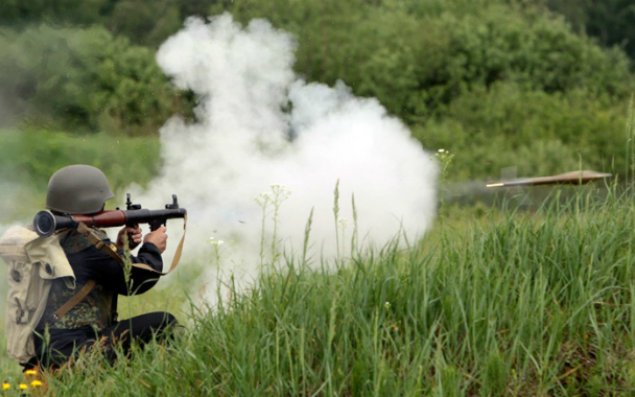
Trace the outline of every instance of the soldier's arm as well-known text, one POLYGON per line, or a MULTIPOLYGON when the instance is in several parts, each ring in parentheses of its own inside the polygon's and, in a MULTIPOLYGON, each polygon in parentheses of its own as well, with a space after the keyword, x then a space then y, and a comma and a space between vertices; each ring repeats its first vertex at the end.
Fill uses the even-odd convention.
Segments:
MULTIPOLYGON (((93 279, 98 283, 118 294, 127 295, 140 294, 152 288, 158 280, 159 275, 150 271, 132 267, 127 278, 124 268, 120 262, 104 252, 94 247, 90 247, 80 252, 67 255, 79 283, 84 282, 89 279, 93 279)), ((130 261, 137 263, 143 263, 160 272, 163 266, 161 254, 158 248, 150 243, 144 243, 140 248, 137 256, 131 256, 130 261)))

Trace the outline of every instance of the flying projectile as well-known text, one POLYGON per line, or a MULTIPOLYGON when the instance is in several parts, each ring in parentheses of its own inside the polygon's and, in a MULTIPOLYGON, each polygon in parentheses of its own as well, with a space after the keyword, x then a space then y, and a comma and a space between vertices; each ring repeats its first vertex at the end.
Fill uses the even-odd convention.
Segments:
POLYGON ((550 176, 530 177, 499 181, 487 184, 486 187, 501 187, 524 186, 548 185, 555 184, 566 184, 579 185, 602 179, 610 178, 613 175, 609 173, 604 173, 588 170, 579 170, 550 176))

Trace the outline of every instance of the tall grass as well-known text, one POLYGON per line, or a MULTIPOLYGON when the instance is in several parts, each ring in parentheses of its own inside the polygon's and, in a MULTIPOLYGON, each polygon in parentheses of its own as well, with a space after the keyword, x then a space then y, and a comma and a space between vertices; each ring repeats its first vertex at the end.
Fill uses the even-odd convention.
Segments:
POLYGON ((262 273, 257 285, 247 294, 234 293, 211 312, 192 306, 193 324, 169 347, 154 346, 110 367, 96 357, 87 357, 49 381, 54 395, 270 395, 483 396, 625 395, 635 391, 635 358, 634 353, 635 297, 632 232, 635 225, 634 208, 628 198, 611 195, 601 203, 582 196, 544 207, 534 213, 492 212, 478 222, 442 218, 427 239, 405 251, 392 243, 378 250, 368 250, 351 259, 324 264, 319 271, 288 258, 284 268, 262 273))

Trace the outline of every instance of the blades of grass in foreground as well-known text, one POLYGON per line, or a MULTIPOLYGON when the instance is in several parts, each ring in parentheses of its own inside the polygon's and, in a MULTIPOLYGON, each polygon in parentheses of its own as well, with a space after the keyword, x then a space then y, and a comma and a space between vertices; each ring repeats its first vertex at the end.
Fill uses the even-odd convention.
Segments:
POLYGON ((415 248, 402 250, 396 242, 378 250, 361 250, 349 261, 323 262, 319 269, 311 268, 287 255, 287 266, 267 266, 257 285, 245 294, 232 293, 231 302, 221 304, 214 312, 196 315, 193 327, 166 349, 154 344, 136 354, 128 365, 124 362, 108 367, 96 358, 88 358, 85 365, 63 373, 50 384, 56 395, 97 394, 176 395, 303 395, 506 396, 626 394, 635 389, 635 367, 633 326, 635 311, 632 232, 635 228, 632 203, 625 197, 613 197, 607 201, 578 199, 545 206, 534 214, 515 212, 504 217, 493 214, 484 222, 463 221, 458 229, 447 217, 415 248), (87 382, 95 386, 86 391, 87 382))

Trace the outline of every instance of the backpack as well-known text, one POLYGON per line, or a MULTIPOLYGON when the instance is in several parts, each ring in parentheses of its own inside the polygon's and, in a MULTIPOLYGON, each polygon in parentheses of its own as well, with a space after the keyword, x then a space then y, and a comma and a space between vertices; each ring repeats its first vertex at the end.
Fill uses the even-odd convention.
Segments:
POLYGON ((53 279, 65 277, 64 281, 69 288, 75 289, 75 277, 70 264, 60 244, 60 234, 40 238, 33 230, 20 226, 12 226, 0 238, 0 256, 6 263, 8 267, 8 288, 5 321, 7 348, 9 354, 20 362, 25 363, 35 355, 33 332, 44 312, 53 279))
MULTIPOLYGON (((5 327, 8 353, 21 363, 27 363, 35 354, 33 332, 40 321, 45 311, 52 281, 61 277, 69 289, 75 289, 76 285, 74 273, 60 242, 65 233, 59 233, 46 237, 41 237, 32 229, 20 226, 11 226, 0 238, 0 256, 8 265, 8 278, 7 309, 5 315, 5 327)), ((123 265, 127 261, 118 254, 114 244, 106 244, 86 225, 80 223, 76 229, 84 235, 99 249, 110 255, 123 265)), ((88 280, 86 284, 72 297, 54 312, 60 318, 86 297, 95 286, 95 280, 88 280)), ((184 232, 177 246, 176 252, 168 271, 164 273, 157 271, 144 263, 129 263, 133 267, 144 269, 162 275, 171 272, 179 263, 185 235, 185 222, 184 232)))

